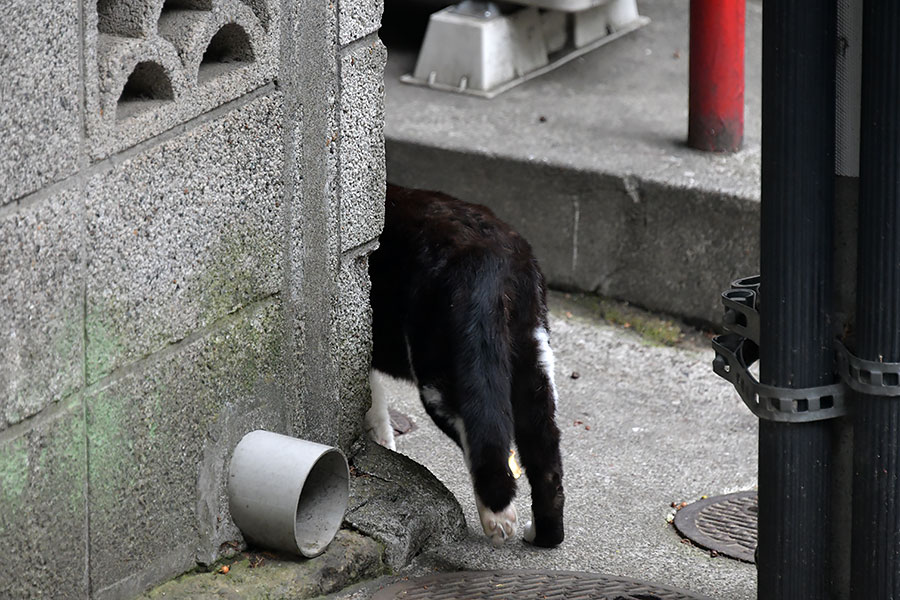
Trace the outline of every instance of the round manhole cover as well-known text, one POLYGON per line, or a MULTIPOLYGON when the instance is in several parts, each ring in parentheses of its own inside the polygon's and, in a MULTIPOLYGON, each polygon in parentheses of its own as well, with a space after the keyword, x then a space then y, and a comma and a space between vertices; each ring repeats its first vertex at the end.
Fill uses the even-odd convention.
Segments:
POLYGON ((755 550, 757 545, 758 495, 756 491, 745 491, 726 495, 707 498, 686 506, 676 513, 674 523, 679 532, 698 546, 715 551, 719 554, 747 562, 753 563, 755 550))
POLYGON ((396 583, 380 591, 371 600, 460 600, 501 599, 524 600, 709 600, 708 598, 673 588, 643 582, 632 579, 580 572, 519 570, 477 571, 437 574, 396 583))

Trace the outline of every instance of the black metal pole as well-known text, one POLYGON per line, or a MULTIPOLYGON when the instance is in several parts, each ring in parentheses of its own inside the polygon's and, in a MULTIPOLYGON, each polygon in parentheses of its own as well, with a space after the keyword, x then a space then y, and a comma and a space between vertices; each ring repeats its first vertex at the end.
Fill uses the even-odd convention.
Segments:
MULTIPOLYGON (((832 210, 834 187, 835 3, 816 0, 767 0, 763 14, 763 92, 760 325, 760 383, 779 387, 802 388, 834 383, 831 313, 832 275, 832 210)), ((826 599, 830 594, 830 558, 829 511, 831 475, 831 425, 828 421, 785 423, 761 420, 759 438, 759 480, 758 599, 767 600, 826 599)))
MULTIPOLYGON (((860 157, 860 183, 857 294, 857 357, 876 362, 900 362, 900 33, 900 5, 891 0, 866 0, 864 4, 860 157)), ((900 429, 900 397, 856 394, 854 405, 854 463, 851 580, 851 597, 861 599, 900 599, 900 429)))

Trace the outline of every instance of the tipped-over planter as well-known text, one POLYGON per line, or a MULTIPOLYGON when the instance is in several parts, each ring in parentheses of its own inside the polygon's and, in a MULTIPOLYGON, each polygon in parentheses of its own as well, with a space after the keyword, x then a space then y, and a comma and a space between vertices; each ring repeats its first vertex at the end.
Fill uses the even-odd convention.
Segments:
POLYGON ((349 495, 349 473, 346 459, 339 449, 266 431, 258 430, 245 435, 234 450, 229 469, 228 492, 231 516, 246 538, 258 545, 311 557, 321 554, 334 537, 342 522, 349 495))

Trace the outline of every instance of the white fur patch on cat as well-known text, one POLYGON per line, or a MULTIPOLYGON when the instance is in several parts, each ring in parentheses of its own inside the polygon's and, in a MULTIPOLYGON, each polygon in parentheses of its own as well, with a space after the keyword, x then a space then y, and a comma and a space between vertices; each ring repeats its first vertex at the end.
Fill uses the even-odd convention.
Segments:
POLYGON ((533 543, 536 536, 536 529, 534 523, 533 510, 532 512, 532 520, 527 521, 524 526, 524 530, 523 539, 529 543, 533 543))
POLYGON ((547 331, 544 327, 538 327, 535 331, 534 337, 537 343, 538 351, 538 362, 542 369, 546 378, 547 378, 555 405, 558 404, 558 397, 556 389, 554 377, 555 361, 554 356, 549 344, 549 335, 547 331))
POLYGON ((494 546, 501 546, 505 541, 514 537, 516 532, 517 522, 517 514, 515 506, 512 502, 505 508, 498 512, 493 512, 483 504, 476 492, 475 497, 476 505, 484 532, 494 546))
POLYGON ((372 404, 365 416, 366 429, 370 439, 383 446, 392 450, 396 450, 396 446, 393 427, 390 421, 386 389, 382 380, 385 375, 376 370, 371 369, 369 379, 372 396, 372 404))
POLYGON ((448 417, 444 410, 442 395, 436 388, 430 385, 425 385, 420 388, 420 393, 422 401, 426 408, 434 412, 444 418, 448 417))

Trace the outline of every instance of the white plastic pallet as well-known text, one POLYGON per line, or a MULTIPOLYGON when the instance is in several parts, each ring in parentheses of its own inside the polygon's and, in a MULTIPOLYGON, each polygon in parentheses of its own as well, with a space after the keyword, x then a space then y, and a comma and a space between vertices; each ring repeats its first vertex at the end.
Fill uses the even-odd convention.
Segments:
POLYGON ((401 77, 401 81, 440 90, 491 98, 530 79, 539 76, 649 23, 649 19, 638 15, 635 0, 516 0, 520 4, 532 4, 507 15, 491 9, 473 13, 472 8, 494 6, 469 2, 446 8, 432 15, 414 72, 401 77), (587 9, 569 9, 591 3, 587 9), (567 27, 566 20, 571 20, 573 27, 567 27), (539 10, 538 6, 555 8, 539 10))

